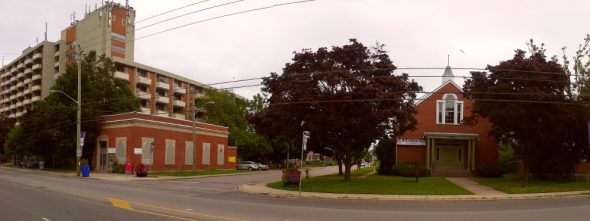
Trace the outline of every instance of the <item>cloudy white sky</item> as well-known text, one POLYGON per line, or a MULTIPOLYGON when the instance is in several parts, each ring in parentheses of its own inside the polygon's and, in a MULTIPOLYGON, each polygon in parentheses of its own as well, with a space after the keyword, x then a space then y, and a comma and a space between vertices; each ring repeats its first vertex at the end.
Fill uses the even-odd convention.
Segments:
MULTIPOLYGON (((205 83, 210 83, 265 76, 272 72, 280 72, 285 63, 290 61, 294 52, 302 49, 345 44, 349 38, 355 38, 367 45, 372 45, 378 42, 386 44, 386 49, 397 67, 445 67, 448 53, 451 57, 451 67, 481 67, 511 58, 515 49, 526 49, 525 42, 531 38, 546 44, 550 55, 561 54, 561 47, 568 46, 570 54, 590 31, 590 0, 564 0, 560 1, 540 0, 330 0, 317 0, 312 2, 279 7, 204 22, 136 41, 135 54, 136 61, 205 83)), ((48 22, 48 41, 58 41, 60 31, 69 25, 71 12, 75 11, 78 18, 84 15, 84 5, 101 5, 101 0, 1 0, 0 8, 0 56, 5 57, 5 63, 18 56, 25 47, 35 45, 36 39, 43 40, 44 22, 48 22)), ((197 13, 137 31, 137 37, 196 21, 231 13, 296 0, 244 0, 237 3, 197 13)), ((203 0, 129 0, 130 5, 136 9, 138 21, 156 14, 203 0)), ((166 18, 237 0, 210 0, 173 13, 135 24, 138 28, 166 18)), ((440 84, 441 78, 416 78, 426 91, 431 90, 440 84)), ((233 90, 239 94, 249 98, 259 91, 259 86, 233 90)), ((407 70, 410 75, 441 75, 443 71, 407 70)), ((217 86, 224 87, 258 84, 260 80, 217 86)), ((468 71, 455 70, 456 75, 467 75, 468 71)), ((124 4, 124 0, 115 0, 124 4)), ((457 79, 458 84, 464 80, 457 79)))

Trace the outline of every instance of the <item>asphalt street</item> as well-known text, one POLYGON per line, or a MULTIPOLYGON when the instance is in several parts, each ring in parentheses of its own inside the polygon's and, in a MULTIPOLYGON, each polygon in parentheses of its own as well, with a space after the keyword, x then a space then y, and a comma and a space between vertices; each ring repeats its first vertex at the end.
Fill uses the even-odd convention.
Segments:
MULTIPOLYGON (((281 198, 239 192, 236 188, 239 184, 271 181, 280 179, 280 171, 268 171, 255 174, 170 180, 110 181, 61 176, 31 171, 22 172, 0 168, 0 220, 159 220, 347 220, 590 220, 590 198, 527 200, 474 201, 438 202, 402 201, 395 202, 281 198)), ((328 169, 317 173, 332 172, 328 169)))

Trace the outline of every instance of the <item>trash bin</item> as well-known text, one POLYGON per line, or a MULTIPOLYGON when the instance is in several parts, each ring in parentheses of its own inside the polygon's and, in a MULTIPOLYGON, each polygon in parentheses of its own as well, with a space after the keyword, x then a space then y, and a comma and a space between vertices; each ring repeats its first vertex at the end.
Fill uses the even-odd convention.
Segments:
POLYGON ((90 166, 88 165, 82 165, 81 168, 82 177, 89 177, 90 170, 90 166))

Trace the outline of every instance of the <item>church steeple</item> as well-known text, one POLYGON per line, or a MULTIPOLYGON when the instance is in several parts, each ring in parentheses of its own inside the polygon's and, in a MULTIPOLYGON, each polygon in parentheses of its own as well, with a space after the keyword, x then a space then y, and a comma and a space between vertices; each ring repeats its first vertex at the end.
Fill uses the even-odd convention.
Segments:
POLYGON ((450 64, 450 57, 448 54, 447 65, 442 76, 442 82, 443 84, 447 82, 448 81, 452 81, 454 77, 454 75, 451 68, 449 64, 450 64))

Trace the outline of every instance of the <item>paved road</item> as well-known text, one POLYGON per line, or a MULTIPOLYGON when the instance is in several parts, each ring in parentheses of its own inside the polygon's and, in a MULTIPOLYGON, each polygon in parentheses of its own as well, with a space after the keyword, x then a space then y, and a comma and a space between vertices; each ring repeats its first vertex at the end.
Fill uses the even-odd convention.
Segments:
POLYGON ((57 176, 32 172, 18 172, 0 168, 0 220, 169 220, 363 220, 590 220, 590 198, 551 200, 481 201, 457 202, 389 202, 277 198, 239 192, 235 188, 238 184, 274 180, 279 179, 280 171, 269 171, 257 174, 175 180, 133 181, 107 181, 57 176))

